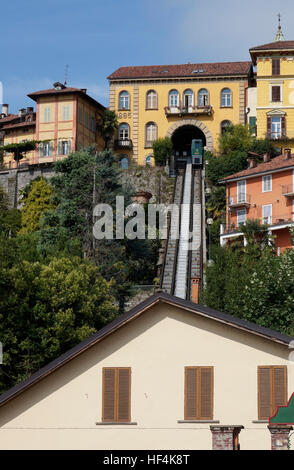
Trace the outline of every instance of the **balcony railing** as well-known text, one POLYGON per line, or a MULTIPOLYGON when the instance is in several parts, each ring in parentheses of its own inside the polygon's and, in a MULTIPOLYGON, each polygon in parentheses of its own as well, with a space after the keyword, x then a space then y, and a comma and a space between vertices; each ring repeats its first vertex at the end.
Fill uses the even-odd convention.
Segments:
POLYGON ((235 196, 232 196, 228 198, 228 207, 230 208, 245 207, 249 207, 251 203, 251 195, 250 195, 246 193, 239 193, 235 196))
POLYGON ((290 185, 282 185, 282 192, 283 196, 288 197, 294 197, 294 185, 292 184, 288 184, 290 185))
POLYGON ((275 140, 286 139, 287 137, 285 133, 286 132, 279 131, 281 132, 270 132, 266 134, 266 138, 271 140, 275 140))
MULTIPOLYGON (((271 228, 269 229, 274 229, 275 226, 284 225, 289 225, 293 223, 294 223, 294 221, 293 214, 289 214, 283 215, 264 217, 259 219, 255 219, 259 221, 261 227, 261 229, 263 225, 267 225, 271 228)), ((241 223, 237 224, 237 221, 236 223, 228 224, 221 224, 221 229, 220 231, 221 235, 226 234, 242 232, 242 224, 246 225, 246 220, 243 224, 241 223)))
POLYGON ((213 110, 211 105, 207 105, 205 106, 192 106, 182 107, 178 106, 168 107, 170 106, 163 108, 165 109, 165 113, 167 116, 172 115, 180 115, 178 116, 187 115, 211 115, 213 110))
POLYGON ((132 147, 132 140, 130 139, 119 139, 115 141, 115 144, 116 148, 126 148, 131 149, 132 147))

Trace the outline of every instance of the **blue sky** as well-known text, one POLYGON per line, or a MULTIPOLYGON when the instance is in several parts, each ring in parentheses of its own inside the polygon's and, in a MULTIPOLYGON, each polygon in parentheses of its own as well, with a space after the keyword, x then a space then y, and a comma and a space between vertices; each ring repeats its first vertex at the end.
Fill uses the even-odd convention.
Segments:
POLYGON ((3 84, 3 101, 9 103, 11 112, 16 112, 19 108, 35 104, 26 95, 31 92, 51 87, 54 81, 64 81, 66 64, 69 64, 69 85, 88 89, 89 94, 102 103, 108 106, 108 82, 106 77, 119 66, 203 62, 249 60, 248 47, 273 41, 277 27, 277 12, 282 14, 282 28, 286 39, 294 39, 293 25, 294 21, 294 0, 249 0, 245 2, 241 0, 185 0, 82 0, 15 0, 2 3, 0 12, 1 24, 0 80, 3 84))

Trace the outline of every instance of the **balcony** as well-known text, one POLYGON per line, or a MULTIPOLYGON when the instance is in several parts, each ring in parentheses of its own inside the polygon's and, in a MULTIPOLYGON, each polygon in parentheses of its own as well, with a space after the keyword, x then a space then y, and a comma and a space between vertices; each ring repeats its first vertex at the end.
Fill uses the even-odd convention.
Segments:
POLYGON ((130 139, 120 139, 115 141, 115 147, 118 148, 131 149, 132 147, 132 140, 130 139))
POLYGON ((285 133, 283 132, 271 132, 266 134, 266 138, 272 140, 276 140, 287 139, 287 137, 285 133))
POLYGON ((212 106, 208 105, 206 106, 192 106, 182 107, 178 106, 170 107, 166 107, 164 108, 166 116, 179 115, 177 116, 192 115, 211 115, 213 110, 212 106))
MULTIPOLYGON (((285 215, 272 216, 256 219, 260 221, 259 222, 262 229, 264 225, 268 225, 271 230, 282 228, 291 224, 294 223, 293 213, 289 213, 285 215)), ((220 235, 231 234, 235 234, 237 235, 242 232, 241 222, 238 226, 236 222, 231 224, 221 224, 220 235)), ((246 226, 246 221, 244 223, 246 226)))
POLYGON ((239 208, 246 208, 250 207, 251 203, 251 195, 249 195, 244 193, 240 193, 236 196, 229 197, 227 202, 228 206, 230 209, 239 208))
POLYGON ((286 197, 294 197, 294 185, 292 184, 288 184, 290 185, 282 185, 282 195, 286 197))

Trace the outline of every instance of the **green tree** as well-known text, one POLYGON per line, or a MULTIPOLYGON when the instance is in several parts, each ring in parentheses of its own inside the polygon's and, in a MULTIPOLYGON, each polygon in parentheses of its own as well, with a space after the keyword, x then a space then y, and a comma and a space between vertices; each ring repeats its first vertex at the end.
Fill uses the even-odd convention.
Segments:
POLYGON ((152 145, 154 156, 155 161, 157 165, 162 166, 166 165, 166 161, 169 161, 172 154, 173 149, 173 145, 171 140, 168 136, 163 138, 159 138, 154 141, 152 145))
POLYGON ((27 141, 19 143, 13 143, 7 144, 1 147, 0 146, 0 151, 3 152, 8 152, 13 154, 14 159, 18 164, 21 159, 23 159, 26 153, 36 149, 37 144, 41 142, 40 141, 34 140, 29 140, 31 141, 27 141))
POLYGON ((221 155, 228 155, 232 152, 237 151, 249 151, 252 147, 254 139, 252 135, 248 125, 237 124, 237 125, 228 126, 227 131, 220 135, 219 140, 219 150, 221 155))
POLYGON ((104 140, 105 144, 105 150, 109 149, 109 144, 119 125, 118 118, 115 112, 108 109, 107 108, 104 112, 100 122, 97 123, 97 127, 101 134, 104 140))
POLYGON ((30 183, 30 189, 26 196, 26 191, 24 191, 25 197, 21 200, 25 202, 21 211, 21 218, 22 224, 21 233, 33 232, 40 229, 40 222, 41 218, 45 212, 49 210, 53 210, 56 206, 53 199, 54 195, 51 185, 47 182, 45 178, 40 178, 30 183))
POLYGON ((9 209, 9 204, 8 195, 0 185, 0 234, 4 234, 10 237, 16 236, 16 235, 20 229, 21 225, 21 214, 19 210, 15 208, 9 209))

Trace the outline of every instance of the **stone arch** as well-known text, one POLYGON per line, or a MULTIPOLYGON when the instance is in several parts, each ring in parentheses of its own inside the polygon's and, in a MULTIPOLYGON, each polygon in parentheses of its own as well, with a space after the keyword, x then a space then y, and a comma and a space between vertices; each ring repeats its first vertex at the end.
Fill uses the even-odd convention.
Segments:
POLYGON ((168 130, 166 134, 166 136, 167 136, 171 138, 175 130, 183 126, 189 125, 191 126, 192 125, 198 128, 204 133, 206 140, 206 150, 213 152, 213 138, 211 133, 207 126, 201 121, 194 119, 184 119, 174 123, 168 130))

